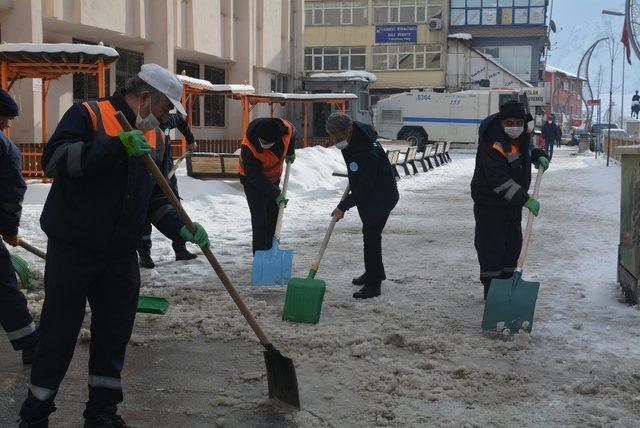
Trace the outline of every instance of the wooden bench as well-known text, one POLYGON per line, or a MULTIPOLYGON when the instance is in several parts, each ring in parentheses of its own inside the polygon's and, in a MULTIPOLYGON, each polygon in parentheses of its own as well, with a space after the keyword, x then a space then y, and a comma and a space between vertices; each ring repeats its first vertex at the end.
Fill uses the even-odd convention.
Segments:
POLYGON ((234 178, 239 178, 238 165, 239 167, 239 155, 231 154, 203 153, 191 153, 186 156, 187 173, 189 177, 200 179, 211 179, 234 178))
POLYGON ((440 155, 442 148, 442 143, 435 143, 433 148, 432 151, 430 158, 434 161, 435 167, 437 167, 441 166, 440 155))
POLYGON ((428 172, 430 169, 434 169, 433 165, 430 159, 434 145, 432 144, 427 144, 422 152, 416 155, 415 161, 419 162, 422 166, 424 172, 428 172))
POLYGON ((403 161, 398 163, 398 167, 399 166, 403 167, 406 176, 411 175, 409 170, 408 165, 411 165, 415 174, 419 173, 416 167, 415 163, 417 152, 417 146, 408 147, 407 151, 403 153, 404 157, 403 161))
POLYGON ((400 150, 388 150, 387 153, 388 158, 395 176, 396 176, 396 179, 400 179, 400 176, 397 170, 398 161, 400 154, 400 150))

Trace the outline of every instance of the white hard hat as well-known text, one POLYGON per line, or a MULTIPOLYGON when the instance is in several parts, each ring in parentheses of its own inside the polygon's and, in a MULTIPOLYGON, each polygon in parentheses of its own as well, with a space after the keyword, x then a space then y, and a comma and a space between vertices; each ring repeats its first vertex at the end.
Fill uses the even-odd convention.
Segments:
POLYGON ((168 70, 167 69, 156 64, 143 64, 137 77, 139 77, 151 86, 164 94, 172 103, 180 114, 185 115, 187 114, 181 102, 183 86, 173 73, 168 70))

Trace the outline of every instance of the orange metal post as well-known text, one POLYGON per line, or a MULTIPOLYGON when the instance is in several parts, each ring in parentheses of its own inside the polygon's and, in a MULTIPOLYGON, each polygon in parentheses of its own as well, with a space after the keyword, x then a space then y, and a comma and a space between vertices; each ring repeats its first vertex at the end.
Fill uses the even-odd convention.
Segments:
POLYGON ((273 118, 274 116, 274 105, 273 103, 269 103, 270 107, 270 117, 273 118))
MULTIPOLYGON (((8 90, 8 65, 7 63, 3 61, 0 66, 0 75, 1 85, 3 90, 8 90)), ((3 130, 4 134, 8 137, 10 136, 10 130, 11 129, 7 128, 3 130)))
POLYGON ((104 61, 105 60, 101 59, 98 62, 98 69, 97 74, 99 97, 101 98, 106 96, 105 73, 104 61))
POLYGON ((250 108, 250 104, 248 96, 244 95, 241 95, 242 113, 242 131, 241 138, 243 138, 246 133, 249 124, 250 108))
POLYGON ((342 112, 345 113, 346 111, 346 102, 343 100, 339 102, 339 105, 342 112))
POLYGON ((303 101, 304 119, 304 147, 308 147, 308 103, 304 102, 303 101))
MULTIPOLYGON (((185 84, 183 84, 183 89, 181 102, 186 111, 187 109, 187 88, 185 84)), ((183 134, 181 140, 181 154, 187 153, 186 152, 186 139, 183 134)), ((188 123, 190 128, 192 127, 192 117, 189 115, 187 118, 188 123)))
POLYGON ((47 104, 46 102, 47 98, 48 86, 47 79, 43 78, 41 80, 41 100, 42 130, 42 144, 46 144, 47 140, 47 104))

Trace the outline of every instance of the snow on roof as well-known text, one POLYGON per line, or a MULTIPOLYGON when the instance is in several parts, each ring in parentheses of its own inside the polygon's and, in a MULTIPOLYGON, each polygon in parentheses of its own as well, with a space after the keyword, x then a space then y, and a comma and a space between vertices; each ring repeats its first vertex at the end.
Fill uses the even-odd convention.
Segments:
POLYGON ((321 93, 317 94, 299 93, 273 93, 261 95, 278 99, 291 100, 314 100, 337 99, 358 99, 357 95, 350 93, 321 93))
POLYGON ((315 73, 310 75, 308 79, 317 80, 360 80, 368 82, 373 83, 377 81, 377 76, 374 74, 366 71, 352 70, 347 70, 347 71, 335 73, 315 73))
MULTIPOLYGON (((548 65, 546 65, 546 71, 552 73, 560 73, 564 74, 569 77, 578 78, 576 74, 568 72, 564 70, 548 65)), ((581 78, 581 80, 585 80, 587 79, 581 78)))
POLYGON ((101 57, 107 64, 114 61, 120 56, 115 49, 101 45, 96 45, 65 43, 2 43, 0 46, 0 57, 4 60, 27 60, 32 62, 52 60, 56 62, 75 62, 96 63, 101 57))
POLYGON ((450 39, 467 40, 472 40, 472 35, 468 33, 457 33, 453 34, 451 34, 447 37, 450 39))
POLYGON ((235 94, 253 94, 255 91, 254 87, 250 85, 238 84, 212 84, 210 81, 191 77, 184 75, 178 74, 177 77, 182 83, 202 90, 214 92, 223 92, 235 94))

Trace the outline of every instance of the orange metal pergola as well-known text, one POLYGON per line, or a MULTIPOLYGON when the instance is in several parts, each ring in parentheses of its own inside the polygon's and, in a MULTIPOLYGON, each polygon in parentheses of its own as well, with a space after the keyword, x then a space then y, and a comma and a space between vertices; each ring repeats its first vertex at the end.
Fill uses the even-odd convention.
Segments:
MULTIPOLYGON (((207 80, 194 78, 187 76, 184 70, 177 76, 183 85, 182 103, 187 113, 187 121, 192 128, 192 120, 193 106, 199 97, 206 95, 217 95, 237 97, 244 95, 249 95, 255 92, 254 86, 243 84, 213 84, 207 80)), ((186 139, 182 135, 181 144, 182 154, 186 153, 186 139)))
POLYGON ((358 98, 355 94, 347 93, 323 93, 319 94, 297 93, 272 93, 268 94, 242 95, 238 97, 242 104, 243 109, 242 124, 242 134, 244 137, 250 121, 250 113, 257 104, 264 103, 269 104, 271 118, 274 114, 274 109, 276 104, 299 103, 303 104, 303 110, 304 122, 303 126, 304 132, 304 147, 308 147, 308 116, 310 104, 324 103, 336 106, 340 111, 345 112, 347 100, 353 100, 358 98))
MULTIPOLYGON (((47 139, 47 109, 46 100, 50 82, 68 74, 91 74, 97 77, 99 97, 105 97, 105 71, 119 56, 116 50, 102 45, 68 44, 64 43, 2 43, 0 47, 0 79, 2 88, 8 92, 17 80, 25 78, 42 79, 42 142, 45 143, 47 139)), ((9 136, 9 129, 5 132, 9 136)))

